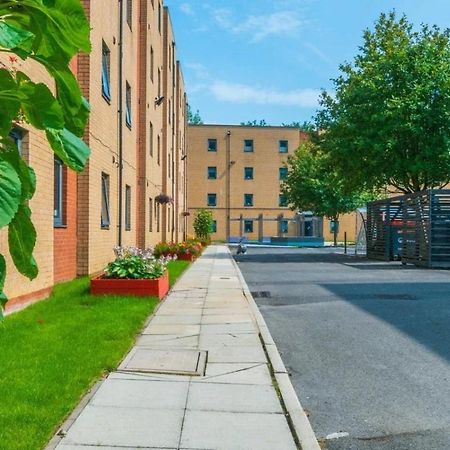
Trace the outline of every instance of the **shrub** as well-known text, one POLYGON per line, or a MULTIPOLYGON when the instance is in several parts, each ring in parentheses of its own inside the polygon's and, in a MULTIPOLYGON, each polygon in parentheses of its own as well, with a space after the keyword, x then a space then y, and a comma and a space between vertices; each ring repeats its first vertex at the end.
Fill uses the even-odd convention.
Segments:
POLYGON ((196 214, 193 225, 195 233, 197 238, 202 241, 209 242, 210 238, 211 231, 213 226, 213 216, 212 211, 204 209, 199 209, 196 214))
POLYGON ((106 278, 139 279, 153 279, 163 277, 167 265, 171 258, 166 257, 156 258, 153 254, 153 248, 144 249, 144 250, 134 247, 115 247, 114 250, 116 257, 115 261, 109 263, 104 272, 106 278))

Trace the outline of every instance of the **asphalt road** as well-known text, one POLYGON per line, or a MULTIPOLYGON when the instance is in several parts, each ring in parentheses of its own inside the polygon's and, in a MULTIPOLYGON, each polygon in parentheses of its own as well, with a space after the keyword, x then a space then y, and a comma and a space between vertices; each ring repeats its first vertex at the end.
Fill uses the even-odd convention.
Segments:
POLYGON ((277 344, 303 407, 307 410, 313 429, 325 449, 332 450, 450 450, 450 271, 420 269, 395 263, 387 263, 335 254, 335 249, 293 249, 249 248, 247 254, 235 257, 277 344))

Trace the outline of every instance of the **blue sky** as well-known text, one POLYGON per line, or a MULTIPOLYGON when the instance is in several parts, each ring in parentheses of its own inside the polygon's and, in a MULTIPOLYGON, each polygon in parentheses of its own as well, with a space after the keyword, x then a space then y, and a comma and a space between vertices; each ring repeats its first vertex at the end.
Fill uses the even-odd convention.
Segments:
POLYGON ((411 21, 417 25, 421 23, 436 24, 441 27, 450 26, 450 0, 226 0, 166 0, 165 4, 169 7, 175 31, 178 56, 182 63, 189 101, 193 110, 199 110, 205 123, 218 123, 237 124, 242 121, 264 119, 273 126, 286 122, 309 120, 316 110, 318 94, 322 88, 329 89, 333 86, 329 80, 338 74, 339 63, 352 60, 362 42, 363 29, 371 28, 381 12, 387 12, 394 9, 399 13, 405 13, 411 21))

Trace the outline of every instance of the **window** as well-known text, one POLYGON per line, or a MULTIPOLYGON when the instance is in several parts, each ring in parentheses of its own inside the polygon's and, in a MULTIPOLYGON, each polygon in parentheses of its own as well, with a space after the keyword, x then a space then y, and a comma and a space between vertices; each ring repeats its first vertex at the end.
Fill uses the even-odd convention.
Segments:
POLYGON ((131 231, 131 187, 127 185, 125 187, 125 230, 129 231, 130 229, 131 231))
POLYGON ((253 178, 253 167, 245 167, 244 170, 244 179, 247 180, 252 180, 253 178))
POLYGON ((208 179, 216 179, 217 177, 217 167, 213 166, 209 166, 207 170, 207 175, 208 179))
POLYGON ((253 140, 244 140, 244 152, 252 152, 254 151, 253 144, 253 140))
POLYGON ((149 232, 152 232, 153 230, 153 199, 151 198, 149 198, 149 218, 148 216, 149 224, 149 232))
POLYGON ((253 205, 253 194, 244 194, 244 206, 247 207, 252 207, 253 205))
POLYGON ((161 71, 158 67, 158 81, 157 79, 158 84, 157 86, 158 100, 161 96, 161 71))
POLYGON ((168 121, 170 125, 171 123, 172 109, 171 105, 171 101, 169 98, 168 107, 168 121))
POLYGON ((126 89, 125 96, 126 94, 125 100, 126 104, 125 113, 125 118, 126 124, 130 129, 132 124, 131 103, 131 88, 128 82, 126 82, 126 89))
POLYGON ((208 193, 207 196, 207 206, 216 206, 217 204, 217 195, 214 193, 208 193))
POLYGON ((286 207, 288 206, 288 202, 286 196, 284 194, 280 194, 279 197, 279 206, 282 207, 286 207))
POLYGON ((63 195, 64 197, 65 175, 64 164, 59 158, 55 157, 54 160, 54 226, 61 226, 65 225, 63 207, 64 209, 63 195))
POLYGON ((162 18, 161 3, 159 3, 158 6, 158 30, 161 35, 162 23, 162 18))
POLYGON ((213 220, 211 226, 211 233, 216 233, 217 231, 217 221, 215 220, 213 220))
POLYGON ((244 220, 244 232, 247 233, 253 233, 253 220, 244 220))
POLYGON ((110 211, 109 207, 110 203, 110 184, 109 175, 102 173, 101 176, 101 187, 102 191, 101 204, 101 228, 108 229, 110 224, 110 211))
POLYGON ((150 52, 150 78, 153 83, 154 80, 154 52, 153 47, 151 47, 150 52))
POLYGON ((150 122, 149 129, 149 152, 151 157, 153 157, 153 150, 154 145, 153 141, 154 139, 153 126, 152 122, 150 122))
POLYGON ((208 139, 208 152, 216 152, 217 150, 217 139, 208 139))
POLYGON ((155 203, 155 211, 157 227, 157 232, 160 232, 160 204, 156 202, 155 203))
POLYGON ((288 141, 286 140, 280 140, 279 143, 279 153, 288 153, 288 141))
POLYGON ((161 139, 159 135, 158 134, 157 141, 157 164, 160 165, 161 147, 161 139))
POLYGON ((282 181, 287 179, 288 172, 288 168, 286 167, 281 167, 283 168, 279 168, 279 180, 281 180, 282 181))
POLYGON ((131 30, 132 24, 132 0, 127 0, 127 4, 126 19, 128 24, 131 30))
POLYGON ((111 91, 110 87, 111 83, 110 76, 110 51, 104 41, 102 41, 102 95, 109 103, 111 99, 111 91))
POLYGON ((23 131, 17 128, 13 128, 9 134, 10 137, 14 142, 18 150, 20 155, 22 156, 23 135, 23 131))
POLYGON ((284 219, 280 221, 280 232, 283 233, 288 233, 288 220, 286 220, 284 219))

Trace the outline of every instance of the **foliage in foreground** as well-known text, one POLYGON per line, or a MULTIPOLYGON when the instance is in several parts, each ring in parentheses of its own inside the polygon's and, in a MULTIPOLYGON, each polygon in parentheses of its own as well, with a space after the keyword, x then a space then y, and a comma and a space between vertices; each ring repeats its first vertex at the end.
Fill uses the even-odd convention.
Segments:
MULTIPOLYGON (((89 105, 82 95, 77 81, 69 67, 70 61, 78 51, 90 52, 90 28, 79 0, 52 1, 32 0, 10 0, 0 3, 0 53, 10 53, 10 67, 0 67, 0 228, 8 226, 8 236, 9 250, 14 264, 19 272, 31 279, 37 276, 38 268, 33 256, 36 239, 36 231, 31 220, 31 212, 28 203, 35 193, 36 181, 34 172, 22 158, 10 134, 15 124, 26 123, 43 132, 56 156, 72 169, 78 171, 82 170, 89 155, 89 149, 81 139, 89 114, 89 105), (35 83, 24 73, 16 69, 17 57, 23 60, 31 59, 45 67, 55 83, 56 96, 44 83, 35 83)), ((5 256, 0 255, 0 317, 2 313, 2 306, 6 301, 3 291, 6 274, 5 256)))
POLYGON ((323 109, 316 118, 317 128, 324 131, 320 136, 322 146, 328 151, 341 178, 350 190, 358 190, 364 187, 370 190, 392 186, 402 192, 413 192, 447 184, 450 179, 450 31, 424 25, 417 32, 404 15, 398 20, 394 12, 381 15, 373 31, 366 30, 360 51, 352 63, 345 63, 340 66, 341 75, 333 80, 335 95, 323 93, 321 101, 323 109))
MULTIPOLYGON (((307 141, 298 148, 293 155, 289 156, 287 163, 288 171, 287 178, 281 187, 292 209, 303 211, 312 211, 315 215, 327 218, 334 221, 338 221, 341 214, 348 213, 363 205, 374 196, 362 191, 347 191, 342 180, 336 173, 334 169, 334 163, 328 154, 324 153, 318 145, 307 141)), ((335 244, 337 237, 337 230, 335 227, 334 236, 335 244)))

